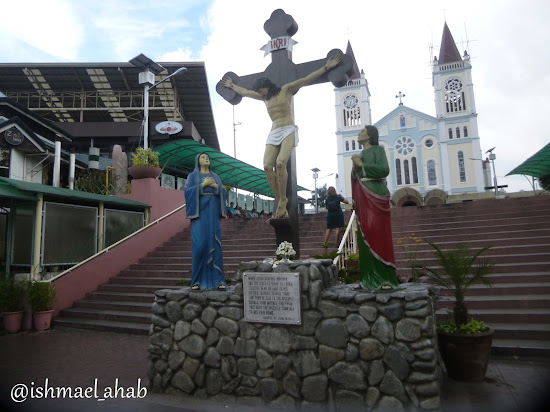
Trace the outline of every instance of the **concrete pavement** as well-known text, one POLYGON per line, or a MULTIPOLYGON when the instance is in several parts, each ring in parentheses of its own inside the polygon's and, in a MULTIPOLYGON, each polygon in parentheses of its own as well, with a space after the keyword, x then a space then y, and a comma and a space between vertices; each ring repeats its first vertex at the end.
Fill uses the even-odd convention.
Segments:
MULTIPOLYGON (((143 336, 63 328, 58 327, 44 332, 24 332, 13 335, 5 334, 0 336, 0 411, 42 411, 46 410, 87 412, 101 410, 150 412, 155 411, 233 411, 246 412, 264 409, 257 405, 239 405, 150 393, 140 399, 138 389, 148 385, 147 371, 147 358, 148 336, 143 336), (48 387, 82 388, 83 396, 88 395, 89 399, 36 399, 46 386, 46 378, 48 387), (10 393, 16 384, 24 384, 28 390, 26 401, 14 402, 10 397, 10 393)), ((484 383, 460 383, 446 377, 442 387, 442 407, 443 411, 458 412, 519 411, 523 412, 538 411, 542 405, 547 406, 550 399, 550 359, 529 359, 495 358, 491 361, 484 383)), ((20 400, 26 390, 23 386, 18 386, 14 393, 20 400)))

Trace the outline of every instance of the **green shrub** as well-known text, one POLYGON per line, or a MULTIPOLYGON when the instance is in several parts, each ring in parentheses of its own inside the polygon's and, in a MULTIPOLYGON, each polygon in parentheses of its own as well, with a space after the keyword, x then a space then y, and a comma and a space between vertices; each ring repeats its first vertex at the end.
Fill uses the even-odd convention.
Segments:
POLYGON ((23 282, 16 281, 13 279, 0 279, 0 312, 15 312, 20 311, 24 309, 24 293, 25 291, 23 282))
POLYGON ((147 166, 159 167, 159 153, 154 151, 150 148, 144 150, 142 147, 138 147, 135 153, 132 153, 132 166, 142 166, 149 165, 147 166))
POLYGON ((56 295, 56 291, 54 286, 51 282, 35 281, 29 281, 27 291, 28 289, 28 301, 31 308, 33 312, 37 312, 46 311, 53 309, 53 304, 55 300, 56 295))

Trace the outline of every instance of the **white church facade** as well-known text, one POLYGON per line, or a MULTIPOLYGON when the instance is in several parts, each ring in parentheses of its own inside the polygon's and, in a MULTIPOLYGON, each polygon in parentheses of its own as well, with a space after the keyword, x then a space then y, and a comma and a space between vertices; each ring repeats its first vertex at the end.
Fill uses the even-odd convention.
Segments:
MULTIPOLYGON (((421 205, 445 203, 448 196, 483 192, 488 184, 485 170, 489 171, 488 162, 481 161, 481 152, 470 60, 467 51, 461 56, 445 22, 439 57, 433 60, 432 75, 435 100, 435 116, 419 112, 400 103, 396 108, 381 119, 372 123, 370 105, 370 93, 364 73, 355 66, 356 72, 344 87, 335 90, 335 106, 337 122, 338 192, 351 200, 351 156, 360 153, 362 148, 356 138, 362 128, 371 123, 379 130, 379 144, 385 148, 390 170, 387 183, 394 206, 421 205)), ((347 52, 355 59, 349 42, 347 52)))

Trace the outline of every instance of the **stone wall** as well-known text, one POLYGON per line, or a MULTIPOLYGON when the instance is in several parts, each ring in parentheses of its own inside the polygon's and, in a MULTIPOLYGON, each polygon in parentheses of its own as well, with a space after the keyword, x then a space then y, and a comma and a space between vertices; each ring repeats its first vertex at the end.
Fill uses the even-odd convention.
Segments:
POLYGON ((280 265, 274 269, 268 263, 242 262, 237 277, 242 278, 242 272, 298 272, 300 277, 302 324, 298 326, 244 322, 242 282, 223 291, 158 290, 155 295, 150 336, 148 373, 152 391, 251 404, 265 404, 277 407, 327 408, 332 405, 338 410, 346 410, 351 407, 361 407, 397 410, 414 406, 420 409, 440 408, 440 369, 433 309, 434 291, 426 285, 404 284, 395 291, 375 292, 355 289, 353 285, 335 285, 336 269, 330 260, 312 260, 280 265))

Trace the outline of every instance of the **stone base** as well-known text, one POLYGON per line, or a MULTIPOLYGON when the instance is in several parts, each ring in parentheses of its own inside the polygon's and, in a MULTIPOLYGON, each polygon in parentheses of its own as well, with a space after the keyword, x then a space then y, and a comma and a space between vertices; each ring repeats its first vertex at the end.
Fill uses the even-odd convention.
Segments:
POLYGON ((399 289, 387 292, 371 292, 354 288, 355 285, 332 285, 336 279, 336 269, 330 260, 312 260, 283 264, 274 269, 269 264, 261 262, 242 262, 237 274, 238 279, 245 271, 260 272, 299 272, 302 310, 300 326, 249 323, 244 321, 242 283, 229 287, 227 291, 160 290, 155 293, 150 339, 148 372, 153 392, 185 394, 196 397, 271 405, 275 407, 300 405, 304 407, 333 405, 338 411, 353 406, 365 407, 434 409, 440 407, 440 367, 433 309, 434 291, 428 285, 404 284, 399 289))

